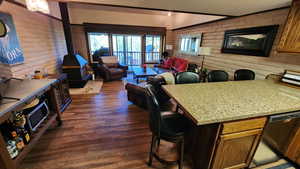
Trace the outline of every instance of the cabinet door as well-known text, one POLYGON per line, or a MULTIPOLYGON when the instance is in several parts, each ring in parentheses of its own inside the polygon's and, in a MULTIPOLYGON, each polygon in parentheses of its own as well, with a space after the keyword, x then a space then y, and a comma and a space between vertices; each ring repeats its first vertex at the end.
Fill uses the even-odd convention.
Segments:
POLYGON ((278 51, 281 52, 295 52, 300 53, 300 28, 300 14, 299 16, 300 10, 300 1, 298 0, 294 0, 291 8, 284 28, 282 33, 281 38, 278 45, 278 51))
POLYGON ((67 104, 69 101, 71 97, 69 91, 69 87, 68 82, 65 78, 61 83, 61 92, 63 100, 63 104, 67 104))
POLYGON ((57 105, 59 110, 59 112, 63 104, 63 99, 61 95, 61 84, 59 83, 60 84, 56 84, 58 85, 54 87, 55 98, 57 102, 57 105))
POLYGON ((241 132, 230 134, 221 135, 218 140, 217 147, 215 151, 214 160, 212 166, 213 169, 235 169, 244 168, 249 166, 256 149, 261 137, 262 129, 255 129, 253 130, 252 130, 241 132))

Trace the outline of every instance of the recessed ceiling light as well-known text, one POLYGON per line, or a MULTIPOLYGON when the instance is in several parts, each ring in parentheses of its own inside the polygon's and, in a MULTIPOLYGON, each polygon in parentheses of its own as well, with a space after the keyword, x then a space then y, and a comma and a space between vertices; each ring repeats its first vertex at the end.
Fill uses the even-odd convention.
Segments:
POLYGON ((48 4, 47 0, 26 0, 26 3, 28 10, 33 11, 38 11, 49 14, 50 13, 48 4))

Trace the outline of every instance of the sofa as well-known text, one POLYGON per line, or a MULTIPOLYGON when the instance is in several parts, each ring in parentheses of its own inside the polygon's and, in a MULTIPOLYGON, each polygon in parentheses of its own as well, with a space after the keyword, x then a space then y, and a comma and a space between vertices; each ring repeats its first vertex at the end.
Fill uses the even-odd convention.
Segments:
POLYGON ((160 68, 169 70, 173 71, 177 73, 178 72, 183 72, 187 70, 188 66, 188 61, 185 59, 177 57, 169 57, 164 60, 163 60, 161 64, 155 65, 155 67, 159 67, 160 68))
POLYGON ((103 56, 99 58, 97 66, 97 72, 104 80, 105 81, 119 80, 127 76, 127 74, 128 66, 126 66, 119 64, 116 56, 103 56))
POLYGON ((147 84, 150 84, 154 86, 155 90, 155 94, 157 97, 157 98, 162 110, 168 110, 173 108, 171 107, 174 107, 170 101, 171 98, 167 95, 161 87, 161 86, 166 84, 166 83, 165 79, 161 76, 158 76, 154 77, 149 77, 147 81, 148 82, 138 83, 140 84, 127 83, 125 86, 126 91, 127 89, 127 93, 128 101, 130 101, 134 104, 142 108, 147 109, 146 100, 146 90, 145 88, 147 84))
POLYGON ((146 98, 146 90, 145 88, 147 84, 146 82, 143 82, 138 84, 131 83, 127 83, 125 86, 126 91, 127 89, 127 95, 128 101, 129 101, 138 106, 142 108, 147 109, 146 98))

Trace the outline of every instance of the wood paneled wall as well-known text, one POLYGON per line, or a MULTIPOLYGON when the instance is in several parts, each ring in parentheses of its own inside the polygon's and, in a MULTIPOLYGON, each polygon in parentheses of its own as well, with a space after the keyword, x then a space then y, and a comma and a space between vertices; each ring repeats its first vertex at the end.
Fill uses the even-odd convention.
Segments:
POLYGON ((0 78, 3 77, 12 77, 11 67, 7 65, 1 64, 0 65, 0 78))
POLYGON ((172 30, 167 30, 166 33, 166 45, 172 45, 173 49, 171 50, 166 50, 169 54, 170 55, 172 56, 173 54, 173 50, 175 46, 174 47, 175 43, 175 42, 173 38, 173 34, 172 30))
POLYGON ((172 30, 167 30, 166 33, 166 44, 169 45, 174 45, 175 43, 173 38, 173 34, 172 30))
POLYGON ((88 60, 89 60, 88 52, 87 41, 85 33, 84 26, 82 25, 72 25, 71 28, 71 30, 73 42, 74 51, 84 57, 88 60))
MULTIPOLYGON (((28 74, 33 74, 35 70, 41 70, 46 69, 49 73, 53 73, 59 71, 63 56, 67 53, 64 34, 62 24, 60 20, 57 20, 38 13, 28 11, 26 8, 8 2, 4 2, 0 7, 0 12, 4 12, 12 14, 13 19, 19 39, 21 48, 22 48, 24 54, 25 60, 24 64, 17 65, 9 67, 12 76, 17 77, 23 77, 28 74)), ((9 66, 0 66, 0 77, 3 70, 9 66)), ((6 72, 5 76, 9 75, 6 72)))
POLYGON ((205 67, 209 69, 222 69, 230 73, 231 77, 232 77, 234 71, 241 68, 246 68, 251 69, 255 71, 258 79, 264 78, 267 74, 274 73, 278 73, 283 72, 284 69, 295 69, 300 70, 300 55, 291 53, 278 53, 276 49, 279 42, 282 30, 288 14, 289 9, 282 9, 269 12, 252 15, 221 21, 180 30, 174 31, 173 35, 175 42, 175 55, 180 57, 184 57, 191 61, 201 64, 202 60, 201 56, 192 56, 180 54, 178 51, 179 43, 179 39, 181 34, 197 33, 203 33, 203 37, 202 46, 208 47, 212 47, 212 56, 206 57, 205 62, 205 67), (221 53, 221 49, 223 44, 224 35, 224 31, 232 29, 246 28, 250 27, 270 25, 274 25, 279 23, 280 27, 271 52, 270 57, 260 57, 241 55, 231 54, 227 54, 221 53))

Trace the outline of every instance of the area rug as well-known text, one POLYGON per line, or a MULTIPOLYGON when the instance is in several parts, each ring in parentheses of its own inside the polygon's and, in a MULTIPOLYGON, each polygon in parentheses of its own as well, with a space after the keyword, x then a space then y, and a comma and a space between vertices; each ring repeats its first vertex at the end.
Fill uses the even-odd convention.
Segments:
POLYGON ((84 88, 71 88, 70 90, 70 94, 73 95, 77 95, 94 94, 99 94, 101 90, 103 84, 103 80, 91 80, 89 81, 88 81, 86 85, 85 84, 84 88))
POLYGON ((252 169, 297 169, 294 166, 287 161, 283 159, 281 159, 275 162, 264 165, 257 167, 256 167, 252 169))

